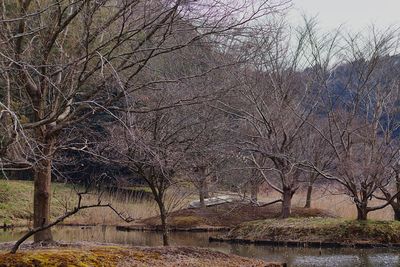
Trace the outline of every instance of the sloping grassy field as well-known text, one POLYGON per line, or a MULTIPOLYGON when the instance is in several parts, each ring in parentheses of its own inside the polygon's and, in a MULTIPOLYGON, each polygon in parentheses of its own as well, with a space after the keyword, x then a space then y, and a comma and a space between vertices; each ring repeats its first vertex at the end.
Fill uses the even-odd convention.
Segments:
MULTIPOLYGON (((33 203, 33 183, 29 181, 0 180, 0 223, 9 225, 11 224, 15 225, 26 224, 31 220, 33 203)), ((51 213, 52 217, 62 214, 66 206, 72 206, 75 199, 73 197, 73 187, 63 184, 54 183, 52 186, 52 200, 51 198, 52 206, 51 213)))
MULTIPOLYGON (((22 225, 27 226, 31 225, 33 205, 33 181, 0 180, 0 226, 5 224, 17 226, 22 225)), ((111 203, 118 211, 122 211, 138 219, 145 218, 157 215, 157 207, 153 200, 145 199, 137 199, 118 194, 110 193, 104 193, 101 198, 103 203, 111 203)), ((63 214, 66 209, 72 209, 76 203, 77 199, 76 189, 70 184, 56 183, 52 183, 51 210, 51 216, 54 218, 63 214)), ((82 211, 72 217, 67 219, 64 223, 81 224, 123 224, 123 221, 113 212, 109 209, 105 208, 94 208, 82 211)), ((84 196, 84 204, 92 204, 97 203, 99 194, 94 193, 84 196)))

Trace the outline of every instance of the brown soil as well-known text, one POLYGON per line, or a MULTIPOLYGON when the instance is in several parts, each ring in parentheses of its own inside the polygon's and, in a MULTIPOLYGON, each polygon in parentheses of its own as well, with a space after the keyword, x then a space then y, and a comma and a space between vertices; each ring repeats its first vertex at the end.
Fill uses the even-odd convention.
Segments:
MULTIPOLYGON (((171 227, 181 228, 200 227, 205 227, 209 226, 216 227, 231 227, 236 226, 244 222, 267 219, 276 218, 280 217, 281 204, 279 203, 263 207, 259 207, 248 204, 240 203, 228 203, 210 207, 194 209, 184 209, 170 213, 168 218, 168 222, 171 227)), ((295 208, 292 209, 292 217, 334 217, 333 215, 326 211, 318 209, 295 208)), ((153 227, 159 225, 160 221, 158 217, 150 217, 139 222, 139 223, 153 227)))
POLYGON ((101 266, 105 267, 112 266, 239 266, 277 266, 284 266, 283 264, 275 263, 268 263, 260 260, 245 258, 234 255, 230 255, 219 252, 199 248, 181 247, 141 247, 107 246, 99 246, 91 244, 71 244, 66 247, 49 247, 32 249, 28 250, 24 249, 16 254, 10 254, 0 251, 0 267, 17 266, 23 267, 34 266, 101 266))

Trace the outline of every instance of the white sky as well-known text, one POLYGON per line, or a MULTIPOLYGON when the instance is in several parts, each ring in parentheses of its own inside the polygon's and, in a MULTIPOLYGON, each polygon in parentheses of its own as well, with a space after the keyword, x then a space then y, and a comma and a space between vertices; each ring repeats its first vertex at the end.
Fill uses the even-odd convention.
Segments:
POLYGON ((293 11, 290 12, 290 18, 293 24, 297 24, 301 19, 302 14, 304 14, 308 17, 317 15, 318 21, 323 30, 331 30, 336 28, 342 24, 350 31, 363 31, 374 22, 379 28, 385 28, 389 26, 395 26, 400 27, 400 0, 292 0, 293 6, 293 11))

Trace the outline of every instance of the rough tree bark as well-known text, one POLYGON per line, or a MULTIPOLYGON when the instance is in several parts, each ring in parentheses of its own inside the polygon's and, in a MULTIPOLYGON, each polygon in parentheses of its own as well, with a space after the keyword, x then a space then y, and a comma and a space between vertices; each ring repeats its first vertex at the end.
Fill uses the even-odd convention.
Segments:
POLYGON ((307 208, 311 208, 311 201, 312 195, 313 185, 311 184, 309 184, 307 189, 306 202, 304 207, 307 208))
POLYGON ((360 193, 360 198, 356 200, 357 218, 357 220, 362 220, 360 221, 367 220, 367 218, 368 212, 372 210, 368 207, 368 200, 369 196, 365 188, 366 187, 362 182, 360 193))
POLYGON ((205 207, 205 201, 203 201, 207 198, 209 198, 208 186, 207 179, 203 179, 201 182, 199 189, 199 195, 200 205, 201 207, 205 207))
MULTIPOLYGON (((34 207, 33 228, 39 228, 45 225, 49 224, 50 218, 50 211, 51 189, 51 178, 52 158, 54 143, 54 139, 50 138, 49 140, 45 140, 43 147, 43 159, 40 160, 34 169, 34 207)), ((52 233, 51 232, 51 227, 42 231, 40 231, 34 234, 34 242, 49 242, 53 241, 52 233)))
POLYGON ((282 196, 283 198, 282 205, 281 218, 285 219, 286 218, 290 217, 291 213, 291 203, 293 194, 291 188, 289 187, 283 187, 283 192, 282 196))
MULTIPOLYGON (((397 201, 391 201, 391 206, 394 212, 394 220, 400 221, 400 195, 396 195, 398 196, 394 199, 397 201)), ((400 192, 400 171, 396 170, 396 191, 399 192, 400 192)))
POLYGON ((250 194, 250 198, 252 202, 257 202, 258 200, 259 184, 256 182, 251 182, 250 194))
POLYGON ((357 220, 362 221, 367 220, 367 216, 368 212, 367 208, 366 203, 361 203, 355 207, 357 207, 357 220))
POLYGON ((167 221, 167 214, 165 206, 163 200, 158 197, 156 200, 158 206, 160 211, 161 226, 163 241, 163 245, 165 246, 169 246, 168 226, 167 221))
POLYGON ((139 168, 139 173, 141 173, 145 179, 153 194, 154 199, 158 207, 160 212, 161 228, 163 240, 163 246, 169 246, 168 226, 167 221, 167 210, 164 203, 165 199, 165 192, 167 188, 166 185, 166 180, 161 177, 158 181, 157 176, 153 175, 154 169, 145 171, 139 168))
POLYGON ((384 188, 381 188, 382 191, 384 195, 384 198, 381 199, 384 200, 388 201, 392 208, 394 213, 394 220, 400 221, 400 195, 398 194, 400 191, 400 171, 396 170, 395 171, 395 187, 397 194, 395 197, 391 196, 393 195, 389 193, 389 191, 384 188))
POLYGON ((392 204, 392 207, 394 211, 394 220, 399 221, 400 221, 400 205, 396 205, 396 209, 392 204))

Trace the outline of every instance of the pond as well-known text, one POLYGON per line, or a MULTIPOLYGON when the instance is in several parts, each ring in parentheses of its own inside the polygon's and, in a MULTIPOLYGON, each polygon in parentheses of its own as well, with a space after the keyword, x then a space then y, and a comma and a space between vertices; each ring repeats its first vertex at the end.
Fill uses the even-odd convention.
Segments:
MULTIPOLYGON (((171 245, 205 247, 211 249, 242 256, 263 259, 267 261, 274 261, 287 262, 289 266, 396 266, 400 266, 400 251, 387 249, 327 249, 293 248, 264 246, 241 244, 215 243, 208 243, 208 237, 214 233, 173 232, 170 235, 171 245)), ((55 239, 69 242, 78 241, 90 241, 106 243, 111 243, 135 245, 140 246, 158 246, 162 245, 162 238, 160 233, 155 232, 133 231, 129 232, 117 231, 115 227, 107 226, 83 227, 60 226, 54 228, 53 234, 55 239)), ((14 241, 24 233, 17 229, 12 231, 9 230, 0 232, 0 242, 5 242, 14 241)))

